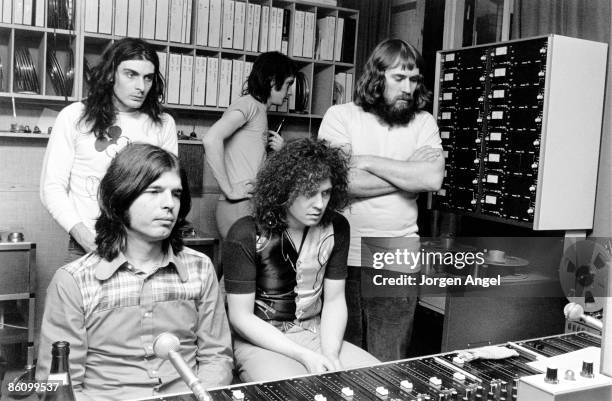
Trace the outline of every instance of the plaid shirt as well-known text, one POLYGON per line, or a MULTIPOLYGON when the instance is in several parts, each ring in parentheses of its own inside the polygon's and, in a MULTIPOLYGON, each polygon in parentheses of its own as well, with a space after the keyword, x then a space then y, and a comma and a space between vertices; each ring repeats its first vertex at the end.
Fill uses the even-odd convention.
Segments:
POLYGON ((177 256, 170 249, 161 266, 148 274, 131 265, 122 254, 110 263, 93 252, 57 270, 49 286, 42 325, 37 368, 37 379, 44 379, 49 375, 51 343, 64 339, 70 343, 70 372, 77 399, 102 399, 109 400, 146 397, 163 393, 187 391, 171 363, 156 357, 153 351, 153 342, 157 335, 166 331, 175 334, 181 341, 180 353, 189 366, 196 372, 206 387, 230 384, 233 364, 228 322, 212 264, 209 257, 185 247, 177 256))

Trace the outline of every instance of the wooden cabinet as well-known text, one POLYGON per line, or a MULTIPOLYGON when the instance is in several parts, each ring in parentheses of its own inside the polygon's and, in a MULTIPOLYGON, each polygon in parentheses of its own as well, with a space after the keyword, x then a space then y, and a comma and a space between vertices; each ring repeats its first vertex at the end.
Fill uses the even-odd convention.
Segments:
POLYGON ((27 344, 27 364, 32 366, 34 355, 35 300, 36 278, 36 244, 28 242, 18 243, 0 243, 0 345, 7 344, 23 343, 27 344))

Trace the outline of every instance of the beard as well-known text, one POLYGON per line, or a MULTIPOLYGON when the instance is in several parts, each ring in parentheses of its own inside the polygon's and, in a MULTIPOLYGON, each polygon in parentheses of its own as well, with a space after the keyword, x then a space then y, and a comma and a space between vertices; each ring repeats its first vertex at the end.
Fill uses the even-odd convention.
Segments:
POLYGON ((412 120, 417 111, 413 97, 409 95, 400 95, 389 102, 384 99, 380 99, 380 101, 376 103, 371 111, 386 123, 392 127, 406 125, 412 120))

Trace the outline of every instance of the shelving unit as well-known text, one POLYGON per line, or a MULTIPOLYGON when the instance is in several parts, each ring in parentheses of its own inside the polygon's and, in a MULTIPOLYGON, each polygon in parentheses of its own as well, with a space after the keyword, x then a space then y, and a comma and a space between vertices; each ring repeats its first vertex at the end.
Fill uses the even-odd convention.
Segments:
POLYGON ((36 244, 28 242, 18 243, 0 243, 0 275, 2 279, 0 283, 0 345, 7 344, 23 343, 27 344, 27 364, 32 366, 34 354, 35 293, 36 289, 36 244))
MULTIPOLYGON (((70 0, 74 13, 74 30, 48 28, 49 22, 45 20, 45 27, 6 23, 0 23, 0 62, 3 79, 0 85, 0 114, 9 115, 12 105, 6 103, 13 100, 21 113, 23 109, 39 109, 43 106, 54 105, 58 107, 83 99, 87 91, 83 73, 85 59, 91 67, 99 61, 104 50, 114 42, 125 37, 116 33, 115 8, 125 0, 111 0, 99 1, 103 5, 113 4, 111 33, 86 32, 85 28, 86 0, 70 0), (20 93, 15 81, 15 50, 22 47, 27 49, 34 65, 40 89, 38 93, 20 93), (74 55, 74 83, 70 96, 63 96, 55 90, 47 71, 48 53, 54 51, 65 72, 68 68, 70 50, 74 55)), ((319 60, 313 51, 313 57, 292 57, 308 81, 310 88, 306 109, 302 112, 271 112, 272 115, 281 115, 296 119, 296 124, 305 124, 304 119, 320 119, 333 102, 334 77, 337 72, 354 72, 355 47, 339 61, 319 60)), ((359 13, 355 10, 295 0, 244 0, 245 8, 252 4, 281 8, 289 12, 289 32, 287 53, 291 56, 294 52, 295 18, 297 11, 314 13, 315 37, 311 38, 313 42, 313 50, 316 46, 317 20, 324 17, 333 17, 337 23, 338 19, 351 20, 356 28, 350 32, 354 37, 343 37, 345 41, 356 41, 359 13)), ((179 43, 166 40, 145 39, 159 51, 166 54, 175 53, 191 56, 204 56, 222 59, 253 61, 261 53, 245 50, 195 45, 199 22, 197 10, 198 0, 186 0, 191 2, 191 28, 190 43, 179 43)), ((181 116, 192 117, 197 114, 202 119, 216 119, 226 107, 193 105, 193 96, 190 104, 165 104, 176 115, 179 125, 181 116)), ((170 8, 173 2, 164 0, 141 1, 140 37, 145 23, 143 9, 146 4, 167 4, 170 8)), ((50 2, 46 0, 45 7, 47 14, 52 13, 47 8, 50 2)), ((0 126, 1 131, 9 128, 0 126)))

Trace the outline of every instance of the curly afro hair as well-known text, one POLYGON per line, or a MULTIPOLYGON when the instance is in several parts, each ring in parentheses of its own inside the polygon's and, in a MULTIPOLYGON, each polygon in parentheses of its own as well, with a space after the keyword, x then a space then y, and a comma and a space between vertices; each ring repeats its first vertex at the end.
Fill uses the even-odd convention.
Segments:
POLYGON ((287 228, 287 210, 299 195, 311 196, 316 192, 323 181, 329 178, 332 185, 332 190, 329 202, 321 220, 320 224, 325 225, 330 224, 333 211, 342 211, 348 204, 348 177, 349 165, 347 156, 341 149, 330 147, 326 141, 320 140, 302 139, 287 143, 282 149, 271 156, 266 162, 258 174, 253 198, 254 216, 257 224, 263 231, 279 233, 287 228))

